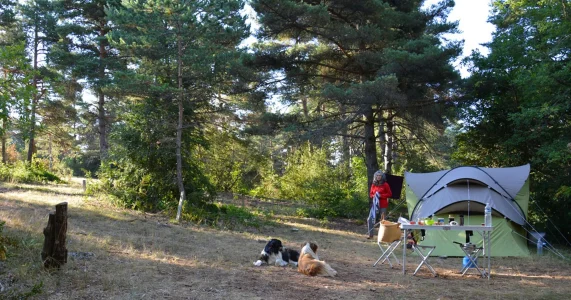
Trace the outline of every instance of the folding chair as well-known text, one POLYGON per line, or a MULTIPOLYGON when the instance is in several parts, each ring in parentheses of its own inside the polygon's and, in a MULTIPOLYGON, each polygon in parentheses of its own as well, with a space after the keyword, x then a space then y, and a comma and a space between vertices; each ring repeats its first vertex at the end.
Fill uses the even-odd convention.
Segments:
POLYGON ((477 247, 473 244, 463 244, 455 241, 452 243, 458 244, 464 253, 465 253, 469 260, 462 268, 460 272, 462 276, 466 274, 469 269, 476 269, 482 277, 486 277, 487 275, 486 271, 480 268, 477 263, 477 259, 480 253, 483 249, 483 247, 477 247))
POLYGON ((378 236, 377 243, 382 253, 378 260, 372 265, 375 266, 380 262, 382 264, 387 260, 391 268, 394 268, 390 258, 391 254, 394 259, 397 266, 400 262, 394 253, 394 250, 399 246, 402 241, 402 232, 400 228, 398 223, 382 220, 380 224, 378 236), (386 248, 382 247, 384 243, 386 248))
POLYGON ((435 246, 415 245, 413 243, 412 247, 413 251, 417 253, 421 259, 420 263, 413 274, 414 275, 416 275, 419 270, 424 265, 431 271, 435 278, 436 277, 438 276, 437 273, 428 262, 428 259, 435 248, 435 246))

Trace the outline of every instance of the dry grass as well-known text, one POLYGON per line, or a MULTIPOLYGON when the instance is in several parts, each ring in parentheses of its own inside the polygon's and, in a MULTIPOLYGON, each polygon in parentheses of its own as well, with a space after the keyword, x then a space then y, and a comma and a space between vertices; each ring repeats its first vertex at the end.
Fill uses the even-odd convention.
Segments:
POLYGON ((0 220, 6 221, 5 234, 21 240, 17 248, 10 247, 8 260, 0 263, 0 299, 30 294, 34 286, 42 292, 29 297, 33 299, 381 299, 565 299, 570 293, 571 267, 569 263, 549 256, 525 258, 492 258, 492 280, 480 279, 475 273, 462 277, 458 273, 462 258, 431 258, 431 263, 441 275, 435 279, 424 269, 416 276, 410 275, 416 266, 417 257, 410 257, 407 266, 409 274, 403 276, 399 269, 391 269, 386 265, 371 266, 380 254, 376 243, 364 239, 364 226, 349 220, 328 221, 325 225, 316 220, 279 216, 282 225, 237 231, 222 231, 190 224, 172 224, 165 216, 145 214, 112 207, 97 199, 83 196, 80 180, 70 185, 16 185, 0 184, 0 220), (294 268, 269 266, 255 267, 253 263, 268 238, 280 238, 286 246, 299 247, 303 241, 314 240, 320 245, 319 254, 339 272, 336 278, 310 278, 297 273, 294 268), (67 264, 59 270, 51 271, 42 268, 40 256, 48 213, 55 209, 55 203, 68 202, 68 225, 67 248, 70 253, 67 264))

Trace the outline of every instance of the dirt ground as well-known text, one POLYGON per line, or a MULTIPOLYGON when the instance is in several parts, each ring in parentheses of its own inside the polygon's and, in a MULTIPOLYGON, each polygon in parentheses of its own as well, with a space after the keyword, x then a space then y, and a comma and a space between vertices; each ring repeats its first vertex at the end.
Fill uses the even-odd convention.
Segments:
POLYGON ((41 281, 41 293, 32 295, 30 299, 309 299, 565 299, 571 292, 571 267, 568 260, 562 260, 549 255, 524 258, 492 258, 492 275, 490 280, 481 278, 471 271, 465 277, 459 274, 463 259, 431 257, 430 262, 440 275, 435 278, 425 267, 415 276, 411 275, 419 261, 418 257, 408 256, 407 273, 403 276, 400 265, 392 270, 387 264, 372 266, 381 253, 375 241, 365 239, 366 224, 352 220, 331 220, 327 222, 312 219, 276 216, 277 225, 238 231, 220 230, 186 223, 175 224, 161 215, 150 215, 112 207, 94 198, 84 196, 79 185, 66 189, 45 187, 21 186, 17 188, 3 186, 0 192, 0 220, 6 221, 5 234, 22 237, 26 242, 6 262, 0 262, 0 299, 9 297, 30 289, 41 281), (294 267, 254 266, 260 252, 269 238, 279 238, 287 247, 300 249, 304 241, 315 241, 319 246, 318 255, 339 272, 336 277, 308 277, 298 273, 294 267), (42 231, 47 223, 47 214, 54 209, 54 205, 63 201, 69 202, 69 211, 67 248, 69 252, 68 263, 59 270, 47 271, 42 268, 39 259, 43 241, 42 231), (31 257, 27 262, 23 256, 31 257))

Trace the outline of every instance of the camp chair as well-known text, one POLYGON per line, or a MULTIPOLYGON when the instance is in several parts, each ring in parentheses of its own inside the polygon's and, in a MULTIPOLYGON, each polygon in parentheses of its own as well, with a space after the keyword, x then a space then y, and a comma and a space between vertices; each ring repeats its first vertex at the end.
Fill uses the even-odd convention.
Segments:
POLYGON ((378 260, 372 265, 375 266, 380 262, 383 263, 387 260, 391 268, 393 268, 393 265, 390 259, 391 254, 398 266, 399 261, 393 251, 399 246, 402 241, 402 232, 400 228, 398 223, 396 223, 384 220, 381 220, 378 235, 377 243, 382 253, 378 260), (384 243, 385 247, 382 247, 384 243))
POLYGON ((476 269, 482 277, 486 277, 487 274, 485 270, 481 269, 480 268, 477 263, 477 259, 484 247, 476 247, 476 245, 467 243, 463 244, 455 241, 452 243, 458 244, 462 250, 466 255, 467 260, 463 263, 463 266, 460 272, 462 276, 466 274, 469 269, 476 269))
POLYGON ((430 255, 434 250, 436 246, 432 246, 413 244, 412 247, 413 251, 417 253, 421 259, 420 263, 413 274, 415 276, 420 269, 424 264, 430 271, 431 271, 435 278, 436 277, 438 276, 437 273, 428 262, 428 257, 429 259, 430 255))

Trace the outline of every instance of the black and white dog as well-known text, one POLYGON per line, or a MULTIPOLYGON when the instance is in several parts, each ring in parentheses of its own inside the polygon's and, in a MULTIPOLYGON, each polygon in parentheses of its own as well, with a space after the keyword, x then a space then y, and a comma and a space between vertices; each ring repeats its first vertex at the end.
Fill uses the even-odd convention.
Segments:
POLYGON ((289 264, 287 263, 297 266, 299 257, 299 252, 295 250, 284 247, 279 239, 271 239, 266 245, 262 251, 260 256, 258 260, 253 264, 256 266, 260 266, 265 263, 270 265, 274 264, 278 266, 286 266, 289 264))

